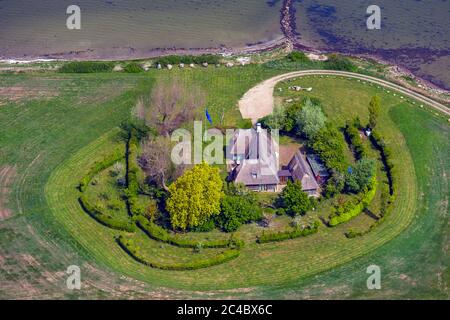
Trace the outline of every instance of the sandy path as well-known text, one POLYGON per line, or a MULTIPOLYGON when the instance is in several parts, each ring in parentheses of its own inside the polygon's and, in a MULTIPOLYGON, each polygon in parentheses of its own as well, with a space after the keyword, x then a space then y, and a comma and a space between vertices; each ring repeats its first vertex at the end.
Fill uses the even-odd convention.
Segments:
POLYGON ((274 106, 274 99, 273 95, 275 86, 281 81, 297 77, 312 75, 327 75, 342 76, 350 78, 354 78, 374 83, 399 92, 404 95, 417 100, 449 116, 450 116, 450 109, 444 105, 413 91, 390 82, 373 77, 349 72, 324 70, 310 70, 306 71, 297 71, 273 77, 259 84, 246 92, 239 102, 239 107, 241 114, 244 119, 250 119, 254 124, 259 119, 272 113, 274 106))

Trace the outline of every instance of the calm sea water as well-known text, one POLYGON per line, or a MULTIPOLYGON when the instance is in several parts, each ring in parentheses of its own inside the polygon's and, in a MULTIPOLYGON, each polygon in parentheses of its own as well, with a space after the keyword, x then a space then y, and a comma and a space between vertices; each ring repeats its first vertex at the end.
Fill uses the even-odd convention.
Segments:
POLYGON ((390 61, 407 67, 416 74, 450 90, 450 0, 376 0, 363 1, 347 0, 297 0, 296 7, 296 20, 299 41, 318 48, 355 53, 370 53, 379 55, 390 61), (370 4, 377 4, 381 9, 382 22, 380 30, 367 30, 365 11, 370 4))
MULTIPOLYGON (((223 47, 240 48, 252 44, 277 40, 283 36, 279 21, 283 0, 76 0, 0 0, 0 58, 22 58, 70 53, 74 56, 105 58, 120 58, 144 56, 159 48, 204 48, 223 47), (82 29, 78 31, 69 31, 66 27, 66 7, 75 3, 81 7, 82 29)), ((450 2, 446 0, 359 0, 294 0, 298 41, 320 49, 359 53, 372 53, 407 67, 419 75, 450 90, 450 2), (367 6, 377 4, 382 8, 382 30, 368 31, 365 26, 367 6)))
POLYGON ((81 52, 89 56, 112 57, 145 54, 149 49, 162 48, 205 48, 225 46, 230 47, 241 47, 254 42, 275 40, 282 37, 279 25, 279 13, 281 2, 270 4, 263 0, 103 0, 0 0, 0 56, 37 55, 73 52, 81 52), (77 4, 81 10, 81 30, 67 30, 66 25, 66 8, 72 4, 77 4))

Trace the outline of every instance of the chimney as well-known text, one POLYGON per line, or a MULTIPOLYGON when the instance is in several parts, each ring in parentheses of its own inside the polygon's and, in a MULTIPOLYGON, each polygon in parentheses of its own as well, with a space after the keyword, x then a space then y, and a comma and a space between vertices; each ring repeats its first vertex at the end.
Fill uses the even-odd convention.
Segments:
POLYGON ((257 133, 261 133, 262 130, 261 123, 257 123, 256 125, 256 129, 257 133))

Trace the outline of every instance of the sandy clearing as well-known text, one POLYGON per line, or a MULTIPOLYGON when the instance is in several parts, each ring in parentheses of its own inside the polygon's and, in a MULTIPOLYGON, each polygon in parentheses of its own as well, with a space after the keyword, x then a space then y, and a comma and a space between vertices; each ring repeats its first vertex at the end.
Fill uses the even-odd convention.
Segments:
POLYGON ((11 191, 10 187, 16 175, 16 171, 15 167, 7 165, 0 167, 0 222, 12 215, 12 211, 6 207, 9 201, 9 196, 11 191))
POLYGON ((297 71, 284 74, 268 79, 247 91, 239 102, 239 109, 243 118, 245 119, 249 119, 255 124, 259 119, 272 113, 274 106, 274 99, 273 95, 275 86, 281 81, 302 76, 315 75, 325 75, 340 76, 358 79, 366 81, 398 91, 404 95, 417 100, 449 116, 450 116, 450 109, 444 105, 418 93, 390 82, 373 77, 349 72, 326 70, 309 70, 305 71, 297 71))

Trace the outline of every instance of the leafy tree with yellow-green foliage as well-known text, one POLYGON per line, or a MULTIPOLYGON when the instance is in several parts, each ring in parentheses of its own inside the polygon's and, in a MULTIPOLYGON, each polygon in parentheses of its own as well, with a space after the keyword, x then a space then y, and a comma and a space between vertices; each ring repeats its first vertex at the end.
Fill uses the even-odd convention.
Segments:
POLYGON ((185 230, 190 227, 194 227, 200 225, 212 216, 220 214, 220 206, 221 200, 224 195, 222 189, 223 184, 219 173, 219 169, 205 163, 194 166, 192 169, 188 170, 169 187, 169 196, 166 203, 166 208, 170 216, 171 224, 174 229, 178 229, 185 230))

